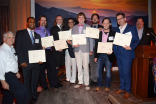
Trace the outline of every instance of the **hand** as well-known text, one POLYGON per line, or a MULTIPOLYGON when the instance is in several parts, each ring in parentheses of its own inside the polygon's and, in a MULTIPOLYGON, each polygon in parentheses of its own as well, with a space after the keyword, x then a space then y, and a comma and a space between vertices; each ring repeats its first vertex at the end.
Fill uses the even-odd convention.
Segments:
POLYGON ((43 62, 41 61, 37 62, 40 64, 43 64, 43 62))
POLYGON ((93 52, 90 51, 90 55, 93 55, 93 52))
POLYGON ((76 48, 80 45, 78 43, 77 45, 73 45, 74 48, 76 48))
POLYGON ((94 58, 95 63, 97 63, 97 58, 94 58))
POLYGON ((18 73, 17 71, 16 76, 19 80, 20 76, 19 71, 18 73))
POLYGON ((60 52, 62 52, 62 49, 59 49, 61 50, 57 50, 60 52))
POLYGON ((43 46, 42 48, 45 49, 47 48, 43 46))
POLYGON ((9 85, 5 80, 1 80, 2 86, 3 89, 8 90, 9 90, 9 85))
POLYGON ((124 45, 126 46, 122 48, 125 48, 127 50, 131 50, 131 47, 129 46, 124 45))
POLYGON ((71 41, 69 40, 67 40, 67 42, 68 44, 72 45, 71 41))
POLYGON ((27 67, 28 66, 26 62, 25 62, 20 65, 23 67, 27 67))
POLYGON ((104 29, 100 27, 99 30, 100 31, 102 31, 104 29))
POLYGON ((111 51, 107 53, 107 55, 111 55, 113 51, 112 49, 112 51, 110 50, 111 51))

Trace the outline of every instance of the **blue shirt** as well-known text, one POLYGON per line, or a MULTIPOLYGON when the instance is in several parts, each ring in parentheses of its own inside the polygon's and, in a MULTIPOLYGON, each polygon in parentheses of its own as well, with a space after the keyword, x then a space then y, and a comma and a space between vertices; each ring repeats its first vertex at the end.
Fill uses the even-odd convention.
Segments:
MULTIPOLYGON (((45 32, 45 28, 46 30, 46 31, 48 35, 49 36, 50 36, 50 32, 49 29, 43 27, 41 26, 37 28, 34 30, 37 34, 38 33, 41 37, 41 38, 45 37, 46 33, 45 32)), ((49 48, 45 48, 47 49, 51 49, 51 47, 47 47, 49 48)))

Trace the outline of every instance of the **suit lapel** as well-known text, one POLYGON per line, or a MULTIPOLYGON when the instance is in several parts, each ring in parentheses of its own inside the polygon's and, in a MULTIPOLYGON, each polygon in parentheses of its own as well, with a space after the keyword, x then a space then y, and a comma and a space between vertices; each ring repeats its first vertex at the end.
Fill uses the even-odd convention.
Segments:
POLYGON ((124 35, 127 31, 128 32, 129 25, 128 23, 124 31, 123 32, 124 35))
POLYGON ((146 34, 146 32, 145 27, 142 34, 142 37, 140 41, 140 44, 141 42, 145 36, 146 34))
POLYGON ((100 42, 102 42, 102 36, 103 34, 101 30, 99 37, 100 42))
MULTIPOLYGON (((31 45, 32 45, 32 42, 29 34, 27 28, 25 31, 26 38, 31 45)), ((34 35, 35 37, 35 34, 34 35)), ((35 43, 35 40, 34 41, 35 43)))
POLYGON ((85 34, 84 31, 85 29, 86 31, 86 26, 87 25, 83 24, 83 28, 82 29, 81 34, 85 34))

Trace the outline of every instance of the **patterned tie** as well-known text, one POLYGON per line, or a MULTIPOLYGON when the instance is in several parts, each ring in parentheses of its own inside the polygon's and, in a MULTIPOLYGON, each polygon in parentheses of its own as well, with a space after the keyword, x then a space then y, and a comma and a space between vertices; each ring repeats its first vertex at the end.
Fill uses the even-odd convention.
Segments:
POLYGON ((44 29, 45 33, 45 37, 49 36, 48 35, 47 31, 45 30, 47 29, 44 29))
POLYGON ((32 30, 30 36, 33 46, 34 44, 34 40, 32 32, 32 30))

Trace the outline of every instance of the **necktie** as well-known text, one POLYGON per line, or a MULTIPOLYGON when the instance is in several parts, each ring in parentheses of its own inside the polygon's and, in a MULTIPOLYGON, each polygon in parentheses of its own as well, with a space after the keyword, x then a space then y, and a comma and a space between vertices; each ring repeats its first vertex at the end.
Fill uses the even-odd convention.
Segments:
POLYGON ((31 30, 30 35, 30 36, 33 46, 34 44, 34 40, 33 35, 31 30))
POLYGON ((96 26, 93 27, 96 28, 96 26))
POLYGON ((48 35, 47 31, 45 30, 47 29, 44 29, 45 33, 45 37, 49 36, 48 35))
POLYGON ((78 24, 78 27, 82 26, 83 28, 83 24, 78 24))

